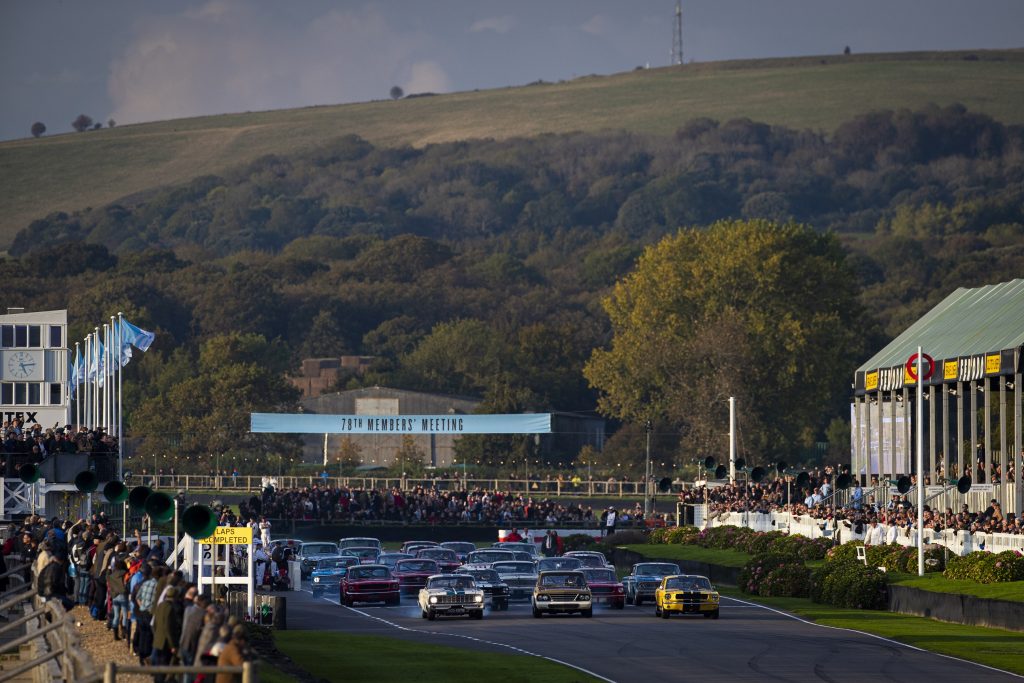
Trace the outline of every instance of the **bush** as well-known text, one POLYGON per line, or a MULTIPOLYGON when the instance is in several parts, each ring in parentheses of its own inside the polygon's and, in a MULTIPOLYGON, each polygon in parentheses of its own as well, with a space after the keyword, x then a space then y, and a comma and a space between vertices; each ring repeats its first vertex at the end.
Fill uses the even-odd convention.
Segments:
POLYGON ((572 534, 566 536, 562 539, 564 551, 585 550, 591 549, 594 544, 599 540, 586 534, 572 534))
POLYGON ((757 533, 748 528, 732 526, 721 526, 702 530, 698 533, 694 542, 701 547, 723 549, 735 549, 740 550, 746 547, 748 539, 757 533))
POLYGON ((634 544, 644 544, 648 543, 648 537, 644 532, 637 530, 628 529, 616 532, 606 537, 603 541, 604 544, 611 546, 634 544))
POLYGON ((812 600, 816 602, 840 607, 883 610, 887 608, 887 592, 888 581, 886 574, 873 567, 866 567, 854 559, 831 559, 812 574, 809 593, 812 600))
POLYGON ((740 590, 746 593, 766 597, 806 597, 810 578, 810 571, 796 554, 766 553, 754 556, 741 570, 737 579, 740 590))
POLYGON ((996 554, 983 551, 976 551, 962 557, 955 556, 950 557, 944 575, 949 579, 970 580, 982 583, 988 583, 1024 580, 1024 557, 1016 551, 1009 550, 996 554))

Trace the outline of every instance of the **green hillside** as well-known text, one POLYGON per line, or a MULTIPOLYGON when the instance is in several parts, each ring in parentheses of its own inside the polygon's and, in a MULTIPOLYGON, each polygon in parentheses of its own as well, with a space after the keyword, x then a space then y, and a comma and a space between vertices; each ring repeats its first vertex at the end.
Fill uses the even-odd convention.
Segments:
POLYGON ((218 172, 266 154, 294 152, 353 132, 376 144, 424 144, 470 138, 529 136, 539 133, 620 129, 657 134, 669 134, 684 122, 700 116, 724 120, 741 117, 799 128, 828 130, 864 111, 961 102, 973 111, 986 113, 1006 123, 1024 123, 1024 50, 885 54, 723 62, 638 71, 603 77, 587 77, 568 82, 347 105, 204 117, 119 127, 114 129, 0 143, 0 248, 7 248, 16 232, 33 220, 54 211, 92 207, 203 174, 218 172))

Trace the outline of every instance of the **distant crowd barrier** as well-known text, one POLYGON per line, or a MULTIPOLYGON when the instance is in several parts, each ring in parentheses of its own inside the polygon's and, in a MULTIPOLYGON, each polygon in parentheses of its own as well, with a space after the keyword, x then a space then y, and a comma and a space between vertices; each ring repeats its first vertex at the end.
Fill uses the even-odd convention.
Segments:
MULTIPOLYGON (((696 526, 742 526, 758 531, 782 531, 814 538, 833 538, 842 543, 864 539, 867 526, 858 534, 854 522, 842 521, 838 524, 806 515, 793 515, 787 512, 724 512, 707 516, 697 514, 696 526)), ((1024 536, 1019 535, 995 533, 991 534, 951 530, 936 531, 925 527, 924 540, 926 545, 935 544, 946 547, 950 552, 962 556, 974 551, 1002 552, 1008 549, 1024 553, 1024 536)), ((896 527, 896 543, 904 546, 917 547, 917 527, 896 527)), ((888 525, 879 524, 884 539, 888 533, 888 525)))
MULTIPOLYGON (((157 489, 206 490, 240 492, 259 492, 270 483, 279 489, 300 489, 314 486, 336 488, 388 490, 395 487, 408 490, 419 486, 444 490, 497 490, 534 496, 611 496, 616 497, 643 496, 644 486, 642 481, 610 481, 584 480, 575 483, 571 480, 476 478, 411 478, 356 476, 335 476, 249 475, 133 474, 125 480, 129 487, 144 485, 157 489)), ((659 497, 676 495, 657 492, 659 497)))

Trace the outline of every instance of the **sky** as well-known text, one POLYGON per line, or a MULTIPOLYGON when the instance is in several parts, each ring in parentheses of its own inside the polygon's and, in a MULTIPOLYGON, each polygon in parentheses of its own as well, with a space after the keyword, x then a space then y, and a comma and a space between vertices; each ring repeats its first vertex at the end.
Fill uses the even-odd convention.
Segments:
MULTIPOLYGON (((68 132, 77 114, 122 124, 201 115, 385 99, 394 84, 408 93, 465 91, 628 71, 642 65, 661 66, 669 64, 675 0, 89 0, 0 0, 0 139, 28 137, 32 122, 43 121, 50 134, 68 132)), ((683 58, 688 62, 840 53, 848 44, 854 52, 1003 48, 1024 47, 1024 0, 683 0, 683 58)))

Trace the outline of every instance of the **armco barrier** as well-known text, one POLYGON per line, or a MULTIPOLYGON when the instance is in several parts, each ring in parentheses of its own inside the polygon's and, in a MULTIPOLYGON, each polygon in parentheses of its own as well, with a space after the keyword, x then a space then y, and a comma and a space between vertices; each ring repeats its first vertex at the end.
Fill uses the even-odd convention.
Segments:
POLYGON ((1024 631, 1024 603, 982 598, 969 595, 931 592, 905 586, 889 585, 888 609, 893 612, 933 618, 941 621, 1019 631, 1024 631))

